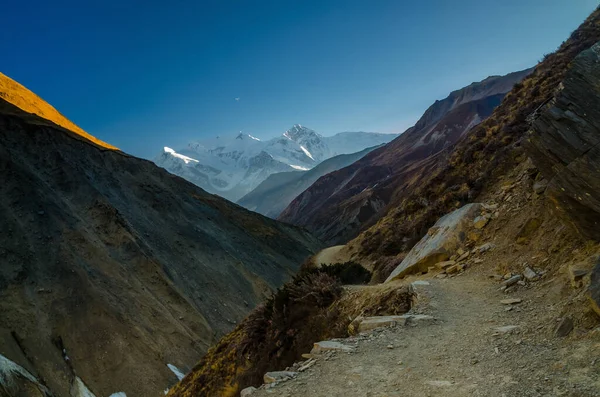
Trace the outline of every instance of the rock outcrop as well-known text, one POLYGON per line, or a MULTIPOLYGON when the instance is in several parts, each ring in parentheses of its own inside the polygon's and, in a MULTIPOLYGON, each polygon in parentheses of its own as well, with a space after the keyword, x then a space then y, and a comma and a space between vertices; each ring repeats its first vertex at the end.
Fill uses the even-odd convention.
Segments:
POLYGON ((396 269, 391 273, 386 282, 411 274, 422 272, 427 272, 429 267, 448 260, 465 241, 468 231, 477 226, 478 222, 482 217, 481 213, 482 205, 478 203, 468 204, 440 218, 421 240, 416 244, 396 269))
POLYGON ((528 138, 527 148, 535 164, 548 181, 545 193, 554 203, 558 213, 575 226, 586 237, 600 241, 600 149, 598 145, 600 141, 600 42, 584 51, 573 60, 569 70, 566 74, 555 97, 539 110, 528 138))

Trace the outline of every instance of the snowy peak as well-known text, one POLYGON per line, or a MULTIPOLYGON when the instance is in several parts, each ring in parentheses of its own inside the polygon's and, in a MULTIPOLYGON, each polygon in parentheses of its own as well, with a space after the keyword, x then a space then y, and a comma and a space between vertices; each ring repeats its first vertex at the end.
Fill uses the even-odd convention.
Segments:
POLYGON ((272 139, 262 140, 249 134, 241 132, 227 136, 218 136, 189 143, 185 149, 177 150, 165 147, 160 155, 155 159, 155 163, 173 173, 182 177, 212 193, 218 194, 232 201, 236 201, 251 191, 273 173, 311 169, 323 161, 339 154, 348 154, 358 152, 368 147, 376 146, 391 141, 397 135, 360 132, 341 133, 330 137, 325 137, 313 130, 299 124, 295 124, 281 135, 272 139))
POLYGON ((292 128, 288 129, 283 135, 287 138, 296 142, 310 138, 319 137, 317 138, 322 138, 322 136, 313 130, 303 126, 300 124, 295 124, 292 128))

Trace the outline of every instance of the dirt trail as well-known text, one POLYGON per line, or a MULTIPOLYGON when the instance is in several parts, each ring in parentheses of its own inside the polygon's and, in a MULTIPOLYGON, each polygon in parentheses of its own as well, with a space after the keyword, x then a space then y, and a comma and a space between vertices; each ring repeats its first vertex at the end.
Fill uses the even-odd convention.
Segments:
MULTIPOLYGON (((447 279, 427 279, 430 285, 418 286, 419 298, 416 311, 433 315, 438 320, 433 324, 419 324, 413 327, 400 327, 378 330, 369 337, 354 337, 342 340, 345 344, 357 346, 353 353, 337 353, 329 358, 321 357, 313 367, 299 374, 297 378, 279 384, 271 388, 258 390, 251 396, 316 396, 341 397, 480 396, 600 396, 600 338, 598 330, 579 335, 575 332, 563 339, 554 335, 559 308, 551 303, 552 287, 541 282, 528 288, 523 287, 508 295, 498 290, 498 283, 489 279, 482 269, 473 269, 461 275, 447 279), (522 302, 511 307, 499 302, 508 298, 521 298, 522 302), (507 333, 497 332, 496 328, 511 325, 517 326, 517 330, 507 333)), ((398 283, 404 283, 417 280, 413 278, 398 283)))
POLYGON ((313 260, 315 265, 319 266, 324 265, 347 261, 348 259, 340 255, 340 251, 346 246, 344 245, 339 245, 335 246, 329 247, 322 250, 315 256, 313 260))

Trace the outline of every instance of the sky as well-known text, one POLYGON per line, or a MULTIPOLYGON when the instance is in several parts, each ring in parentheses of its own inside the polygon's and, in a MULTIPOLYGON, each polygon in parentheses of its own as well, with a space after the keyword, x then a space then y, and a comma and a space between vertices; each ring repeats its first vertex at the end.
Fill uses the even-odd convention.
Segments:
POLYGON ((27 0, 5 2, 2 7, 3 24, 0 34, 0 71, 31 89, 88 132, 132 154, 152 159, 166 146, 182 148, 190 141, 242 131, 261 138, 272 138, 299 122, 327 136, 342 131, 404 132, 437 99, 444 99, 450 92, 491 75, 500 75, 534 66, 546 53, 553 52, 598 4, 598 0, 383 0, 293 1, 175 0, 167 1, 87 0, 27 0))

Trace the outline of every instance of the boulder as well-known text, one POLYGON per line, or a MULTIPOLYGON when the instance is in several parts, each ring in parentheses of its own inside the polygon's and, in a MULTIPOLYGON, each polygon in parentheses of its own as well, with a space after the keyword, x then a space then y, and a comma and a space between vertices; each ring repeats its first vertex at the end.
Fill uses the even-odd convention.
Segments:
POLYGON ((525 143, 525 148, 536 166, 548 182, 544 195, 550 199, 558 215, 572 225, 585 237, 598 241, 600 236, 600 43, 596 43, 590 48, 581 52, 572 62, 561 84, 561 88, 553 99, 536 112, 539 116, 533 121, 532 126, 525 143))
POLYGON ((595 266, 591 274, 589 290, 589 296, 592 307, 596 313, 600 316, 600 261, 595 266))
POLYGON ((468 204, 440 218, 432 228, 427 233, 411 250, 401 263, 390 275, 386 281, 387 282, 403 277, 407 275, 427 271, 428 267, 447 260, 459 247, 463 246, 467 233, 472 227, 474 219, 479 216, 482 208, 481 204, 477 203, 468 204))

